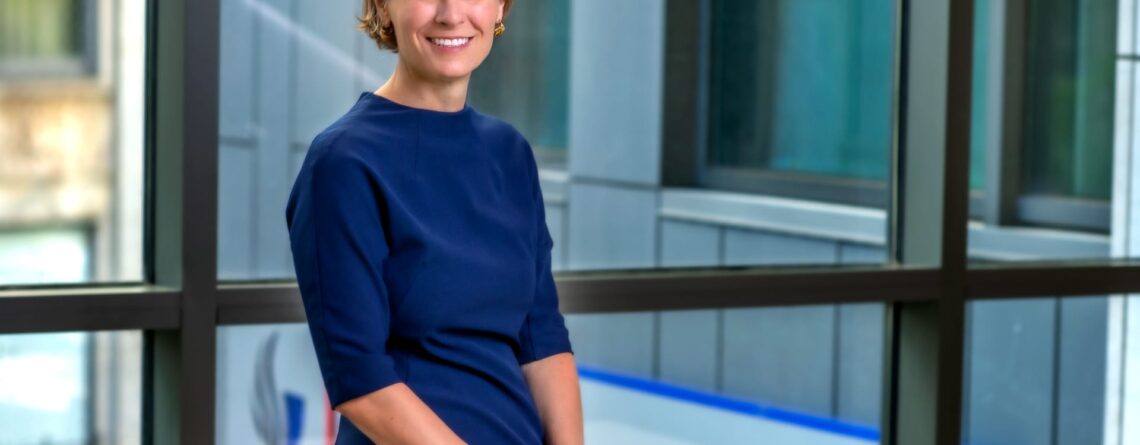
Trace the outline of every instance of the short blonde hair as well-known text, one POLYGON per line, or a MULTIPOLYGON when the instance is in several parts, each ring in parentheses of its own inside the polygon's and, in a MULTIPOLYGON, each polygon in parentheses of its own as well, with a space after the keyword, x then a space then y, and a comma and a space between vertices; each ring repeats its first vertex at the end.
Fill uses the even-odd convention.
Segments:
MULTIPOLYGON (((377 45, 381 50, 386 49, 394 52, 398 52, 397 39, 393 28, 388 32, 382 32, 382 23, 380 11, 378 3, 389 0, 363 0, 361 17, 358 17, 358 28, 366 33, 377 45)), ((503 19, 505 20, 513 2, 512 0, 502 0, 504 4, 503 7, 503 19)))

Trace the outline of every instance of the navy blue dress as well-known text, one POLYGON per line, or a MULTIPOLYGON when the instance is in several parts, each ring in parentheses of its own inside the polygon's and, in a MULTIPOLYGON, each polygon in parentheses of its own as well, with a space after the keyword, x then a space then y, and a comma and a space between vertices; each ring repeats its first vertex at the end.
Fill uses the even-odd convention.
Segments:
MULTIPOLYGON (((545 433, 520 365, 571 350, 550 267, 552 242, 546 222, 534 155, 528 142, 513 126, 466 105, 461 111, 447 112, 410 107, 364 91, 351 109, 314 138, 289 196, 286 213, 296 274, 324 384, 332 406, 399 382, 405 383, 454 431, 469 444, 542 444, 545 433)), ((370 441, 342 415, 336 444, 366 444, 370 441)))

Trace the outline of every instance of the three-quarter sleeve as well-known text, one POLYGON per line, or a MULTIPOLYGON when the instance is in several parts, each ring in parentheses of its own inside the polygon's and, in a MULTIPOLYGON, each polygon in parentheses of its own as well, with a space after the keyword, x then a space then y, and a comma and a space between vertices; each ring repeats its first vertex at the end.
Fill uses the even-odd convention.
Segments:
POLYGON ((530 146, 526 144, 531 171, 531 184, 534 207, 533 217, 536 228, 536 285, 533 306, 529 311, 520 330, 519 337, 520 348, 517 353, 517 358, 520 365, 545 358, 561 352, 573 352, 564 319, 559 309, 559 299, 551 268, 551 254, 553 243, 546 221, 544 204, 535 161, 530 146))
POLYGON ((384 280, 383 264, 389 252, 381 216, 382 195, 379 179, 365 162, 352 153, 323 143, 310 153, 309 164, 297 177, 286 212, 295 270, 307 320, 324 383, 333 407, 347 401, 401 381, 386 347, 390 325, 389 297, 384 280))

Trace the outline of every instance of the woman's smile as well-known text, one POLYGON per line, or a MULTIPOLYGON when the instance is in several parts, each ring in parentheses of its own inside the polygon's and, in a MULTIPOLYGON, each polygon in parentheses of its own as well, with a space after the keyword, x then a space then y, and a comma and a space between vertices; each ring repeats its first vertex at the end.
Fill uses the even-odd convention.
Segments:
POLYGON ((448 36, 444 37, 428 37, 427 39, 437 51, 448 53, 452 53, 461 51, 468 46, 472 39, 472 37, 448 36))

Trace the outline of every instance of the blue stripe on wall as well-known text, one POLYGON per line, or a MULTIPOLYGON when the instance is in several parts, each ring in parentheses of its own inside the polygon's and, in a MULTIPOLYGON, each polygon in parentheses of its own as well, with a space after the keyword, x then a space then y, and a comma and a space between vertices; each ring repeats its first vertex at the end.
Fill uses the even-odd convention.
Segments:
POLYGON ((627 375, 582 365, 577 365, 580 377, 621 387, 710 407, 787 423, 846 436, 875 441, 880 440, 880 434, 877 428, 870 427, 763 405, 749 400, 738 399, 723 395, 706 392, 636 376, 627 375))

